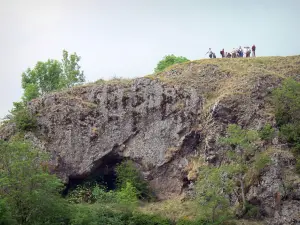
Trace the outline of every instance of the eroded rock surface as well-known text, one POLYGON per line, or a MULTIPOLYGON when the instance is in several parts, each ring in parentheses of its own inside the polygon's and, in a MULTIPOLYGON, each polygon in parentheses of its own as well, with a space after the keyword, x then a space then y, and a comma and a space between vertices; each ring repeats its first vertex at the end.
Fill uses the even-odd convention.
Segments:
MULTIPOLYGON (((83 178, 100 169, 112 166, 121 159, 128 158, 134 161, 152 187, 159 199, 168 199, 179 195, 185 190, 193 192, 194 183, 197 173, 189 173, 191 156, 202 157, 208 162, 217 165, 224 150, 218 143, 218 138, 224 135, 228 124, 235 123, 247 129, 261 129, 267 122, 275 126, 274 114, 267 99, 271 91, 281 83, 282 77, 267 72, 258 65, 257 69, 247 71, 247 75, 243 74, 235 76, 230 72, 210 63, 201 65, 192 62, 188 64, 180 65, 164 72, 159 79, 138 78, 129 83, 94 84, 73 88, 63 92, 51 94, 31 102, 29 106, 31 113, 37 115, 38 129, 33 133, 28 133, 24 136, 40 148, 49 151, 52 156, 52 170, 66 181, 75 178, 83 178)), ((295 173, 295 159, 286 147, 279 144, 277 140, 273 140, 273 144, 268 144, 275 150, 272 154, 272 164, 263 170, 258 180, 247 188, 247 201, 256 206, 268 224, 288 225, 300 223, 300 178, 295 173)), ((14 125, 0 130, 0 139, 8 139, 14 131, 14 125)), ((298 71, 298 66, 291 72, 298 71)))
POLYGON ((65 93, 52 94, 40 99, 31 102, 30 107, 31 112, 37 115, 39 128, 37 134, 40 139, 45 141, 45 148, 52 154, 56 172, 64 179, 85 177, 99 167, 106 163, 104 159, 108 155, 116 155, 131 159, 140 165, 142 172, 147 175, 148 180, 160 198, 167 198, 180 194, 183 186, 183 170, 187 163, 187 158, 195 149, 200 139, 200 133, 193 128, 197 122, 198 115, 202 107, 202 99, 197 94, 195 90, 165 85, 158 81, 142 78, 134 81, 134 83, 122 86, 118 85, 98 85, 76 88, 69 92, 65 93))

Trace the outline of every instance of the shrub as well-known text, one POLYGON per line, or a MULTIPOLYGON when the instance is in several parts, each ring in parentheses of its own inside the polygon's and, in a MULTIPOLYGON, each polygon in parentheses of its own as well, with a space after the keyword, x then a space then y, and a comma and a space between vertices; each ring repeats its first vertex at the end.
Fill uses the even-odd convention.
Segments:
POLYGON ((249 203, 247 203, 246 206, 246 212, 244 216, 246 218, 258 218, 260 216, 259 209, 258 207, 249 203))
POLYGON ((136 207, 138 202, 137 194, 137 190, 136 189, 131 183, 127 182, 125 187, 123 187, 117 192, 116 193, 117 200, 120 204, 125 206, 130 210, 136 207))
POLYGON ((281 126, 285 124, 299 122, 300 120, 300 83, 290 78, 287 78, 283 83, 282 87, 278 88, 273 91, 273 103, 275 107, 275 118, 278 126, 281 126))
POLYGON ((171 221, 168 220, 168 219, 160 217, 161 216, 154 215, 150 215, 146 214, 136 213, 130 219, 130 221, 128 225, 171 225, 171 221))
POLYGON ((280 137, 296 148, 300 149, 300 83, 290 78, 284 81, 282 87, 277 88, 273 92, 273 101, 275 108, 275 114, 276 122, 280 129, 280 137))
POLYGON ((91 183, 87 183, 85 184, 76 186, 76 188, 75 189, 70 191, 68 195, 68 202, 73 203, 77 203, 75 204, 82 203, 93 203, 96 201, 96 197, 93 194, 93 190, 95 186, 90 184, 91 183))
POLYGON ((12 117, 12 121, 15 122, 16 126, 19 131, 30 131, 34 130, 37 126, 37 122, 35 117, 31 114, 30 113, 27 108, 26 108, 22 102, 15 102, 13 103, 14 105, 12 112, 11 110, 12 117))
MULTIPOLYGON (((47 159, 49 159, 47 155, 38 150, 34 149, 29 143, 19 142, 4 142, 0 141, 0 165, 6 165, 1 167, 0 186, 1 200, 5 201, 5 205, 4 212, 10 212, 11 218, 19 224, 27 225, 32 224, 63 224, 68 221, 69 213, 66 203, 59 194, 63 186, 60 180, 53 175, 49 174, 46 167, 43 166, 47 159)), ((0 206, 1 210, 3 211, 3 207, 0 206)))
POLYGON ((78 205, 73 205, 73 210, 71 222, 70 224, 73 225, 94 225, 98 224, 113 225, 127 225, 128 221, 131 216, 131 214, 120 212, 116 212, 109 209, 107 209, 101 205, 97 204, 90 205, 82 204, 76 204, 78 205))
POLYGON ((6 201, 2 199, 0 199, 0 225, 17 225, 17 221, 14 219, 12 217, 10 210, 7 205, 8 205, 6 201))
POLYGON ((282 125, 280 129, 280 137, 281 139, 286 141, 292 145, 294 147, 295 153, 300 153, 300 122, 298 123, 291 123, 282 125))
MULTIPOLYGON (((191 220, 183 218, 184 219, 179 219, 176 224, 177 225, 197 225, 200 224, 195 221, 196 220, 191 220)), ((202 222, 201 224, 203 224, 202 222)))
POLYGON ((198 218, 194 220, 182 219, 181 219, 178 221, 177 221, 176 225, 236 225, 236 223, 232 221, 229 220, 229 217, 225 216, 221 217, 220 217, 214 222, 212 222, 206 219, 202 218, 198 218))
POLYGON ((154 69, 155 73, 163 71, 163 70, 172 65, 189 61, 188 59, 182 56, 180 56, 178 57, 172 54, 173 55, 168 55, 164 57, 161 61, 159 61, 156 68, 154 69))
POLYGON ((266 124, 258 133, 260 138, 265 141, 271 141, 274 137, 275 131, 270 124, 266 124))
POLYGON ((117 202, 116 196, 115 192, 111 191, 106 191, 102 186, 96 185, 93 189, 92 194, 95 200, 100 203, 110 203, 117 202))
POLYGON ((142 198, 150 199, 151 195, 147 182, 142 178, 140 173, 132 161, 128 160, 126 160, 119 164, 116 168, 117 179, 116 180, 118 189, 126 188, 128 182, 129 183, 136 189, 137 197, 142 198))

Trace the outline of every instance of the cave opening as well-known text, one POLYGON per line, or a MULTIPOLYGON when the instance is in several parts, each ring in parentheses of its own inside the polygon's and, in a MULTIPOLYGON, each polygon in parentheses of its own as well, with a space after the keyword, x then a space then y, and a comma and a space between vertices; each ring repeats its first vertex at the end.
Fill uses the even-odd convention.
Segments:
POLYGON ((77 186, 81 185, 85 185, 89 186, 97 184, 102 186, 108 191, 117 189, 116 184, 117 177, 115 169, 117 165, 121 163, 123 159, 122 157, 116 154, 109 154, 104 157, 98 162, 96 162, 94 168, 89 175, 80 177, 69 177, 69 181, 64 191, 63 190, 63 195, 65 196, 69 193, 67 192, 74 190, 77 186))

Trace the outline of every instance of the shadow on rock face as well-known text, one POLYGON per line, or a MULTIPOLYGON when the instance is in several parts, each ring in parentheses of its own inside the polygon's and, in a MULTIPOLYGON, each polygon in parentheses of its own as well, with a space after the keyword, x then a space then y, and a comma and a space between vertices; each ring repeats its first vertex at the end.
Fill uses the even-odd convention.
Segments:
POLYGON ((69 191, 75 188, 79 185, 88 184, 96 184, 94 183, 104 186, 108 190, 115 190, 116 188, 116 178, 117 178, 115 170, 116 166, 122 162, 123 158, 117 154, 113 154, 111 153, 101 159, 101 161, 95 162, 95 164, 94 168, 90 174, 86 176, 74 177, 70 176, 68 184, 67 184, 65 189, 63 192, 64 195, 67 195, 69 191))

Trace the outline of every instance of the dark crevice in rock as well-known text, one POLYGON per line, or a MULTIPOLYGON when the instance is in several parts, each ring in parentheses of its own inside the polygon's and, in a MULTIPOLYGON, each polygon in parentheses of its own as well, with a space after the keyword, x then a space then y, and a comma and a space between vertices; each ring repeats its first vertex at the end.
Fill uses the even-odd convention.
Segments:
POLYGON ((122 162, 123 158, 123 157, 117 154, 111 153, 110 153, 94 163, 94 167, 91 171, 91 173, 84 176, 77 176, 69 177, 69 181, 64 191, 63 190, 63 195, 67 195, 69 191, 77 187, 75 186, 86 184, 88 183, 93 184, 98 184, 103 186, 108 190, 115 190, 116 188, 116 174, 115 169, 118 164, 122 162))

